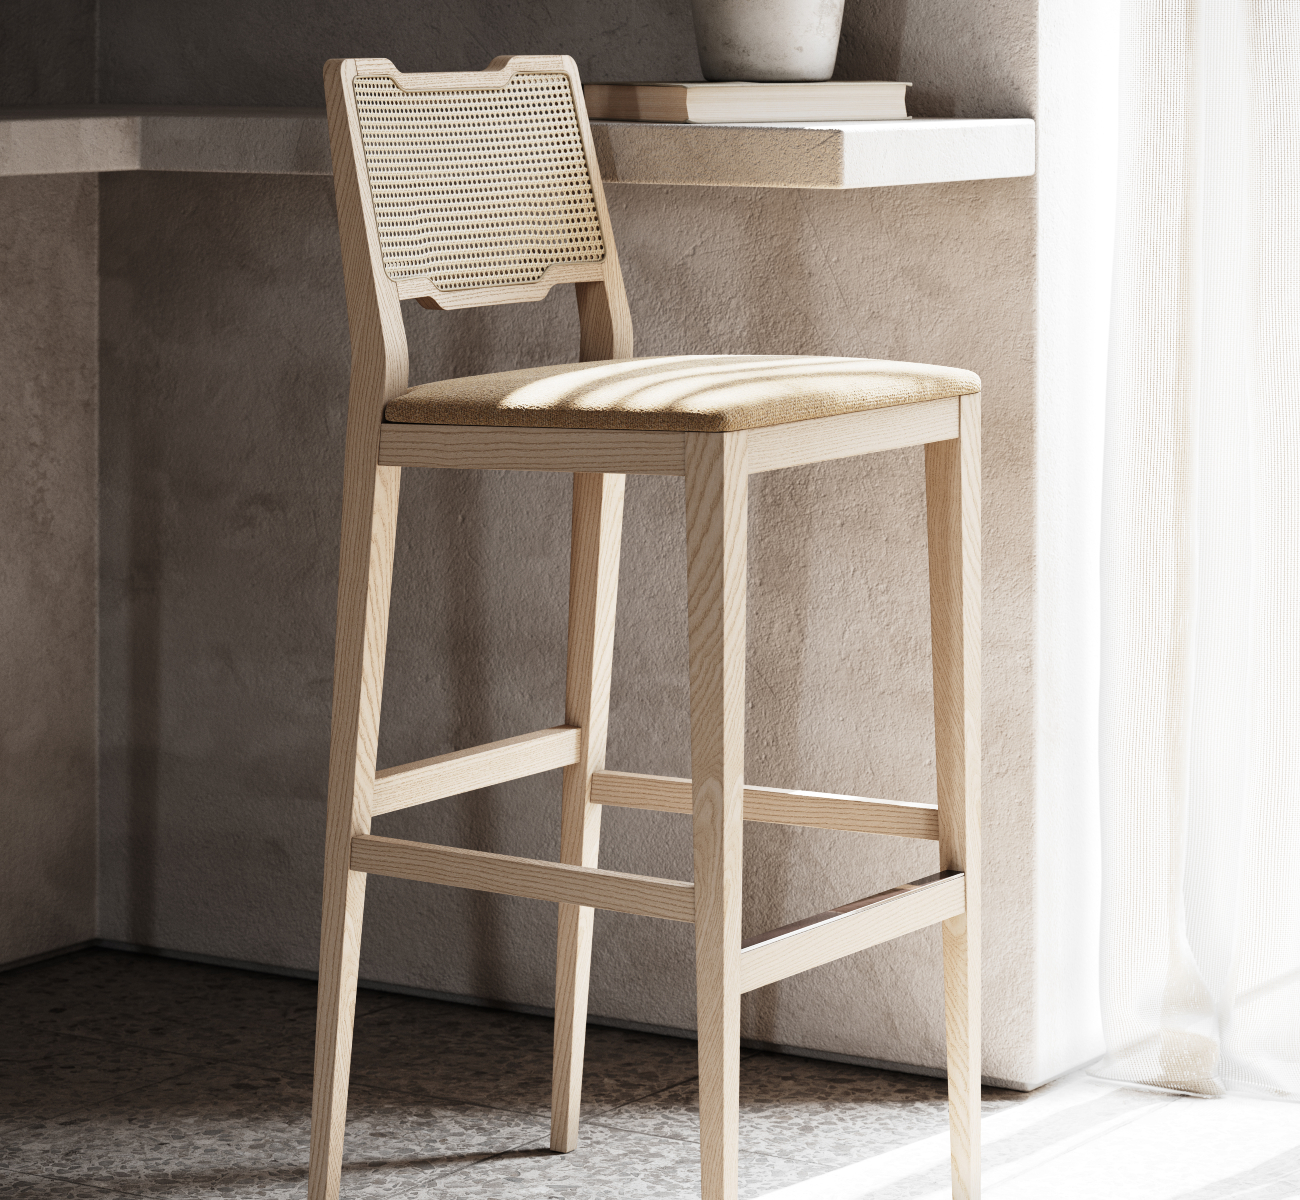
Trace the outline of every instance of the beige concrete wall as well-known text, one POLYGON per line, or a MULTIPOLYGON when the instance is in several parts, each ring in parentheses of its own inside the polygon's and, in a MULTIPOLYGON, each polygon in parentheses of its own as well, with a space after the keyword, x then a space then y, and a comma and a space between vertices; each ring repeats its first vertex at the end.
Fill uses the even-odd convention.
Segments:
POLYGON ((0 875, 0 964, 46 952, 94 937, 96 900, 96 545, 97 179, 91 175, 0 178, 0 509, 0 774, 0 820, 4 827, 4 866, 0 875))
POLYGON ((355 0, 225 0, 220 4, 160 4, 153 0, 114 0, 102 8, 99 32, 100 101, 104 103, 300 106, 322 106, 321 63, 332 57, 388 57, 404 70, 481 70, 498 54, 569 53, 587 79, 700 78, 688 0, 567 0, 562 4, 541 4, 523 0, 388 0, 381 4, 360 4, 355 0))
MULTIPOLYGON (((300 968, 314 965, 347 348, 327 180, 140 175, 105 178, 103 206, 104 936, 300 968)), ((1031 1079, 1028 893, 1032 687, 1030 660, 1032 379, 1031 180, 839 194, 621 187, 610 192, 642 353, 779 351, 926 358, 974 367, 988 384, 990 816, 990 839, 989 1074, 1031 1079)), ((749 776, 763 783, 923 799, 933 792, 920 452, 908 451, 759 479, 754 488, 749 776)), ((407 472, 380 758, 386 765, 561 720, 568 480, 552 477, 407 472)), ((636 479, 630 489, 610 755, 614 767, 685 774, 688 755, 680 482, 636 479)), ((536 1004, 550 1001, 554 915, 548 906, 374 879, 363 969, 369 978, 536 1004)), ((755 996, 746 1029, 765 1040, 932 1066, 941 1062, 937 939, 922 934, 755 996)), ((755 931, 932 871, 933 849, 880 839, 769 829, 751 833, 746 925, 755 931)), ((540 305, 454 314, 408 313, 415 379, 565 360, 577 342, 571 294, 559 292, 540 305)), ((691 943, 686 929, 601 914, 593 992, 595 1012, 665 1025, 692 1025, 691 943)), ((542 777, 382 820, 382 832, 544 857, 557 852, 558 777, 542 777)), ((687 827, 667 816, 610 812, 606 865, 689 877, 687 827)))
POLYGON ((0 10, 0 107, 94 105, 97 98, 97 0, 7 0, 0 10))
MULTIPOLYGON (((310 970, 315 962, 347 350, 332 196, 324 179, 138 174, 101 181, 102 637, 102 937, 310 970)), ((1043 716, 1035 635, 1040 497, 1035 370, 1036 182, 1016 180, 840 193, 611 187, 610 197, 642 353, 692 351, 862 354, 946 362, 979 370, 986 382, 986 1075, 1028 1085, 1069 1064, 1050 992, 1065 994, 1053 907, 1035 781, 1038 731, 1076 718, 1068 704, 1043 716)), ((749 775, 755 782, 921 799, 933 791, 920 452, 905 451, 756 479, 752 497, 749 775)), ((550 477, 407 472, 380 763, 389 764, 550 724, 561 719, 568 480, 550 477)), ((386 54, 406 69, 480 67, 496 52, 572 52, 589 79, 695 75, 687 4, 590 1, 554 10, 515 4, 228 4, 216 9, 122 0, 100 16, 100 99, 113 103, 318 104, 319 61, 333 54, 386 54)), ((1033 0, 974 7, 951 0, 848 0, 840 75, 913 79, 912 112, 932 116, 1033 116, 1037 18, 1033 0)), ((611 733, 611 766, 685 774, 687 755, 683 546, 680 483, 635 478, 630 484, 611 733)), ((550 1003, 554 916, 549 906, 374 879, 362 973, 389 982, 539 1005, 550 1003)), ((922 933, 766 990, 746 1000, 746 1033, 767 1041, 934 1068, 942 1062, 937 936, 922 933)), ((756 827, 747 839, 746 929, 755 931, 933 870, 933 849, 866 837, 756 827)), ((521 309, 408 315, 415 380, 569 359, 577 344, 569 293, 521 309)), ((687 929, 604 913, 598 919, 593 1011, 673 1027, 693 1024, 691 945, 687 929)), ((557 852, 558 778, 547 776, 382 819, 379 831, 543 857, 557 852)), ((666 815, 609 812, 604 866, 687 877, 691 866, 685 824, 666 815)))

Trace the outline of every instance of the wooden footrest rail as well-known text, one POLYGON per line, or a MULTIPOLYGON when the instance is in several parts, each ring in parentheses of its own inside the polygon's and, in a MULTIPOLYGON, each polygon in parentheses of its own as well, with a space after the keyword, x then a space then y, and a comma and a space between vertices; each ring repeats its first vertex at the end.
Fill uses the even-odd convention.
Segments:
POLYGON ((945 871, 840 907, 790 925, 774 929, 743 945, 740 957, 740 987, 744 993, 961 914, 965 912, 965 876, 962 872, 945 871))
MULTIPOLYGON (((553 902, 567 903, 689 923, 695 921, 695 888, 686 882, 370 835, 357 835, 351 842, 350 868, 356 871, 553 902)), ((965 875, 948 870, 768 932, 742 946, 740 961, 741 991, 749 991, 965 912, 965 875)))
MULTIPOLYGON (((937 806, 818 793, 746 786, 744 790, 744 820, 939 840, 937 806)), ((592 775, 591 801, 598 804, 681 813, 692 812, 692 781, 688 779, 599 770, 592 775)))
POLYGON ((695 888, 691 883, 612 871, 370 835, 356 835, 351 841, 350 868, 356 871, 521 897, 600 908, 632 914, 691 923, 695 921, 695 888))
MULTIPOLYGON (((561 726, 453 752, 377 772, 371 808, 372 815, 384 814, 577 763, 581 748, 581 729, 561 726)), ((821 793, 746 786, 744 790, 744 820, 938 840, 937 806, 821 793)), ((692 812, 692 783, 689 779, 600 770, 592 775, 591 803, 681 813, 692 812)))
POLYGON ((372 815, 378 815, 437 800, 573 764, 579 761, 582 731, 576 727, 560 726, 450 753, 377 772, 371 808, 372 815))

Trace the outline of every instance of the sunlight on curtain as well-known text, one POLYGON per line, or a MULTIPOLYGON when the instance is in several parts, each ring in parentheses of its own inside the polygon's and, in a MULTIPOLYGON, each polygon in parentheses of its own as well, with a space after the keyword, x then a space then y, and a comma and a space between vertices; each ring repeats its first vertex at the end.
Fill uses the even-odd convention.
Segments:
POLYGON ((1212 1095, 1228 1090, 1300 1099, 1300 1, 1125 0, 1121 78, 1121 163, 1106 432, 1102 576, 1101 776, 1103 835, 1102 999, 1108 1054, 1095 1073, 1111 1079, 1212 1095))

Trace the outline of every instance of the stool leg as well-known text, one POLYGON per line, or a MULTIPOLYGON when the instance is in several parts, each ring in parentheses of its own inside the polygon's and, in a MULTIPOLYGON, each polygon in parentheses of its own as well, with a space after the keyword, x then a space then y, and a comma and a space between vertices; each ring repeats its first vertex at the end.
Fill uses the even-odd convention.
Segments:
POLYGON ((736 1200, 738 1185, 741 900, 743 807, 747 498, 746 434, 686 434, 686 498, 691 756, 692 776, 702 1199, 736 1200))
MULTIPOLYGON (((604 769, 625 483, 623 474, 574 474, 565 724, 583 728, 581 758, 563 772, 561 862, 597 867, 601 806, 590 803, 591 775, 604 769)), ((577 1147, 594 909, 561 903, 558 918, 551 1140, 552 1151, 569 1152, 577 1147)))
POLYGON ((980 774, 980 396, 972 395, 960 398, 959 439, 926 445, 925 452, 932 633, 933 675, 941 869, 963 871, 966 878, 966 913, 943 922, 943 952, 953 1198, 975 1200, 980 1196, 980 774))
POLYGON ((363 483, 346 491, 341 552, 326 832, 326 845, 308 1194, 310 1200, 336 1200, 339 1192, 366 875, 349 868, 352 837, 369 832, 380 710, 401 468, 382 466, 362 474, 363 483))

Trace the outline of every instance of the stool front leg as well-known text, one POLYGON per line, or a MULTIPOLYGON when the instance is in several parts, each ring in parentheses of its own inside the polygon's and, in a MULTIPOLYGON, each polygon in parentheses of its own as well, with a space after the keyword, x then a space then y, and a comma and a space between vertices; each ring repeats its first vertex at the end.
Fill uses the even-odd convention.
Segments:
POLYGON ((326 833, 326 844, 308 1193, 310 1200, 337 1200, 339 1193, 366 876, 349 868, 352 837, 369 833, 381 702, 401 468, 362 466, 345 477, 344 517, 341 551, 326 833))
MULTIPOLYGON (((590 802, 592 773, 604 769, 605 761, 625 481, 623 474, 574 474, 565 724, 583 729, 579 761, 564 769, 560 861, 575 865, 597 867, 601 807, 590 802)), ((558 918, 551 1141, 552 1151, 568 1152, 577 1149, 594 912, 593 908, 561 903, 558 918)))
POLYGON ((971 394, 960 399, 959 438, 925 446, 935 726, 941 869, 964 872, 966 912, 943 922, 943 952, 953 1200, 976 1200, 980 1194, 981 1037, 980 1026, 980 841, 981 711, 980 582, 980 396, 971 394))
POLYGON ((740 977, 746 619, 747 488, 746 433, 686 435, 686 506, 691 740, 702 1198, 706 1200, 735 1200, 738 1190, 739 1066, 740 1056, 740 977))

